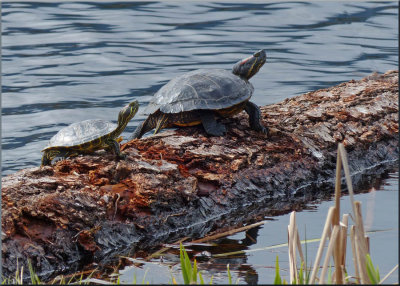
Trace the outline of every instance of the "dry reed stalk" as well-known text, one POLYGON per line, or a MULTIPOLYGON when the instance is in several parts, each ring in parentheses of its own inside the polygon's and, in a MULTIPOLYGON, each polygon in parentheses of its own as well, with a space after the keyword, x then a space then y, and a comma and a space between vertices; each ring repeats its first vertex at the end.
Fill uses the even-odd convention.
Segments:
POLYGON ((342 278, 343 284, 348 284, 346 280, 346 276, 345 275, 346 273, 344 265, 341 265, 342 274, 342 278))
POLYGON ((288 227, 288 240, 289 252, 288 250, 289 257, 290 277, 290 282, 292 285, 294 281, 298 281, 297 269, 296 262, 297 261, 296 256, 296 236, 295 232, 296 226, 295 228, 296 222, 296 218, 295 211, 293 211, 290 216, 290 221, 288 227))
POLYGON ((319 284, 324 284, 325 279, 325 275, 327 271, 330 258, 333 254, 333 252, 337 239, 339 233, 339 229, 340 229, 338 225, 336 225, 333 227, 332 234, 325 257, 323 266, 319 280, 319 284))
POLYGON ((298 279, 297 263, 296 248, 299 253, 301 262, 303 265, 303 267, 306 267, 304 257, 302 250, 299 234, 296 221, 296 213, 297 212, 293 211, 290 216, 290 221, 288 227, 288 246, 289 250, 288 253, 289 257, 290 279, 290 283, 297 282, 299 278, 298 279))
POLYGON ((362 243, 363 237, 362 239, 357 235, 357 231, 356 233, 355 238, 355 244, 357 257, 356 258, 358 262, 356 263, 358 264, 361 281, 361 284, 370 284, 370 281, 367 273, 366 266, 366 254, 367 254, 366 250, 362 248, 362 243))
MULTIPOLYGON (((152 258, 160 256, 160 255, 171 248, 172 247, 165 247, 161 249, 146 257, 145 260, 150 260, 152 258)), ((174 243, 172 244, 174 245, 178 245, 182 242, 183 242, 189 238, 187 237, 185 237, 181 239, 174 243)))
MULTIPOLYGON (((360 250, 360 257, 357 256, 359 263, 359 267, 364 270, 363 271, 359 270, 361 275, 366 274, 366 267, 365 260, 366 254, 370 252, 369 251, 368 242, 364 231, 362 214, 361 209, 361 202, 357 201, 355 202, 354 202, 356 221, 360 222, 360 224, 356 225, 355 242, 357 243, 356 248, 357 246, 360 250)), ((363 275, 367 282, 369 280, 368 276, 363 275)), ((363 278, 363 276, 360 277, 363 278)))
POLYGON ((338 238, 340 239, 335 240, 335 245, 333 255, 334 262, 335 268, 335 278, 337 284, 343 284, 343 275, 341 265, 342 260, 341 259, 341 245, 342 229, 339 225, 340 217, 340 209, 341 187, 341 168, 342 162, 340 153, 340 149, 338 148, 337 162, 336 167, 335 195, 335 211, 332 218, 332 227, 337 226, 339 231, 338 238))
POLYGON ((360 284, 360 276, 358 263, 357 254, 357 250, 355 244, 355 226, 351 226, 350 230, 351 246, 352 246, 353 262, 355 269, 356 274, 355 274, 358 284, 360 284))
POLYGON ((297 245, 297 249, 298 249, 301 261, 302 265, 303 263, 304 268, 304 270, 306 266, 304 256, 302 250, 301 243, 298 230, 297 225, 295 225, 296 241, 297 245))
POLYGON ((335 225, 339 225, 340 215, 340 207, 341 187, 341 165, 342 167, 341 160, 340 149, 338 148, 337 160, 336 169, 335 191, 335 212, 332 220, 332 224, 335 225))
POLYGON ((261 222, 256 223, 246 226, 235 229, 230 230, 219 234, 213 235, 199 239, 196 240, 192 240, 191 243, 200 243, 208 241, 217 239, 223 237, 227 236, 253 228, 262 225, 266 223, 263 221, 261 222))
POLYGON ((82 271, 67 275, 60 275, 54 278, 51 283, 54 284, 57 282, 55 281, 59 281, 63 279, 77 277, 87 274, 91 274, 90 275, 94 274, 95 271, 97 271, 97 269, 90 269, 92 270, 88 270, 82 271))
POLYGON ((361 283, 366 284, 370 283, 366 268, 366 254, 369 253, 368 248, 368 244, 367 239, 365 235, 362 216, 361 207, 361 203, 358 201, 354 202, 355 216, 355 220, 358 222, 355 228, 355 237, 356 257, 358 266, 361 280, 361 283))
POLYGON ((318 250, 312 273, 310 279, 310 284, 314 284, 315 280, 318 270, 325 243, 331 224, 333 213, 336 209, 334 207, 330 207, 328 213, 324 227, 323 231, 322 236, 318 250))
POLYGON ((347 214, 343 214, 342 220, 342 224, 341 226, 342 230, 341 235, 342 235, 341 239, 341 243, 340 247, 341 251, 341 257, 340 262, 341 260, 341 265, 345 268, 346 257, 347 245, 347 241, 348 225, 348 221, 349 215, 347 214))
POLYGON ((334 280, 336 284, 345 284, 345 274, 344 269, 345 271, 346 248, 347 244, 348 214, 344 214, 343 217, 342 222, 338 225, 339 229, 336 241, 334 250, 333 255, 335 266, 335 270, 332 276, 335 278, 334 280))
POLYGON ((353 217, 355 221, 356 226, 355 230, 356 234, 356 238, 358 236, 360 241, 362 250, 367 249, 365 240, 365 236, 361 211, 360 203, 354 201, 354 191, 353 191, 351 178, 349 168, 347 157, 347 153, 342 143, 339 143, 338 149, 338 153, 341 157, 343 168, 345 175, 346 182, 348 189, 353 213, 353 217))
POLYGON ((399 265, 397 265, 382 279, 380 280, 378 284, 383 284, 384 281, 397 269, 399 265))
POLYGON ((354 191, 353 191, 351 178, 349 168, 347 157, 347 153, 342 143, 339 143, 338 146, 338 157, 339 155, 342 161, 343 168, 345 175, 346 182, 348 189, 352 207, 353 213, 353 214, 357 213, 355 212, 354 203, 354 191))

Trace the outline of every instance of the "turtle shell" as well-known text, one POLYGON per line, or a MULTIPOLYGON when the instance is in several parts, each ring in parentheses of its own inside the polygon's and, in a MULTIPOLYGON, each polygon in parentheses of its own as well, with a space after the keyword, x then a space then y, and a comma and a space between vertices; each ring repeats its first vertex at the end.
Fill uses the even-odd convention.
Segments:
POLYGON ((51 138, 48 144, 44 150, 48 148, 55 147, 71 147, 79 145, 90 142, 103 136, 107 135, 113 131, 117 128, 117 124, 112 123, 108 121, 99 119, 95 120, 87 120, 75 123, 63 128, 56 134, 51 138))
POLYGON ((145 111, 145 114, 151 114, 158 110, 164 113, 176 113, 200 109, 210 109, 215 110, 227 108, 247 100, 252 96, 254 89, 251 83, 235 75, 231 71, 220 69, 199 69, 174 78, 161 88, 153 97, 145 111))

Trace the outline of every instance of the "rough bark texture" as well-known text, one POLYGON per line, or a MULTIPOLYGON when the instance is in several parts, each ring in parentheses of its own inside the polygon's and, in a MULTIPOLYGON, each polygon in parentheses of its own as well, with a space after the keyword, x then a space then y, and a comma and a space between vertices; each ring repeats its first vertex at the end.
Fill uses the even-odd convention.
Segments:
MULTIPOLYGON (((3 275, 8 276, 14 275, 17 263, 20 267, 29 258, 38 274, 44 279, 56 274, 73 271, 92 261, 107 261, 116 254, 132 252, 154 245, 186 236, 197 237, 223 226, 237 226, 262 213, 272 214, 288 211, 312 200, 325 197, 332 192, 335 171, 337 143, 343 142, 348 152, 352 174, 364 174, 373 167, 384 166, 373 171, 378 174, 398 158, 398 71, 391 71, 381 75, 375 74, 358 81, 352 81, 292 98, 277 104, 262 107, 262 123, 270 128, 269 137, 248 128, 248 116, 243 112, 234 118, 226 119, 228 134, 222 137, 208 137, 201 127, 180 128, 174 131, 165 131, 158 135, 126 143, 122 148, 129 155, 126 160, 115 161, 114 156, 100 153, 59 161, 51 167, 25 169, 2 179, 3 275)), ((354 176, 355 184, 364 180, 354 176)))

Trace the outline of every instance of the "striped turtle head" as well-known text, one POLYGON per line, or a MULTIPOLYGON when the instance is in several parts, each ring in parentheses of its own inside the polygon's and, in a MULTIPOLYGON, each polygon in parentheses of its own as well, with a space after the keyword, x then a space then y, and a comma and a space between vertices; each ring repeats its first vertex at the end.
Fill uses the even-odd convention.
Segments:
POLYGON ((266 61, 266 54, 265 50, 262 49, 251 56, 242 60, 241 60, 235 64, 232 70, 233 74, 234 74, 248 80, 257 73, 259 69, 263 66, 266 61))
POLYGON ((123 107, 119 113, 118 120, 118 125, 121 126, 126 126, 131 119, 135 116, 139 108, 138 100, 137 102, 136 100, 123 107))

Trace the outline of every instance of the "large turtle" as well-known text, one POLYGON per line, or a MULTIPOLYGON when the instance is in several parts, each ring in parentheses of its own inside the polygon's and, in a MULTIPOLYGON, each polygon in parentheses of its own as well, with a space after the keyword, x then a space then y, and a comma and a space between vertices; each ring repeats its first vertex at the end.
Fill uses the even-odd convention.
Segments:
POLYGON ((137 127, 130 139, 140 138, 148 131, 155 129, 154 135, 164 128, 178 126, 190 126, 202 124, 207 133, 214 136, 222 136, 226 131, 225 125, 216 121, 217 117, 225 117, 232 116, 244 110, 248 113, 250 126, 253 129, 267 134, 268 129, 260 123, 261 112, 257 105, 249 101, 253 93, 254 88, 248 80, 257 73, 266 61, 266 54, 264 50, 260 50, 251 56, 236 63, 231 71, 220 69, 200 69, 189 72, 173 79, 161 88, 153 97, 144 113, 150 116, 137 127))
POLYGON ((137 113, 139 105, 137 101, 134 101, 123 107, 118 116, 118 124, 115 124, 108 121, 98 119, 81 121, 81 122, 74 123, 62 129, 55 135, 51 138, 46 148, 42 150, 43 154, 41 165, 51 165, 51 161, 56 157, 71 157, 83 154, 91 153, 97 150, 104 149, 111 151, 120 158, 124 158, 126 156, 121 153, 117 139, 129 122, 134 116, 137 113))

